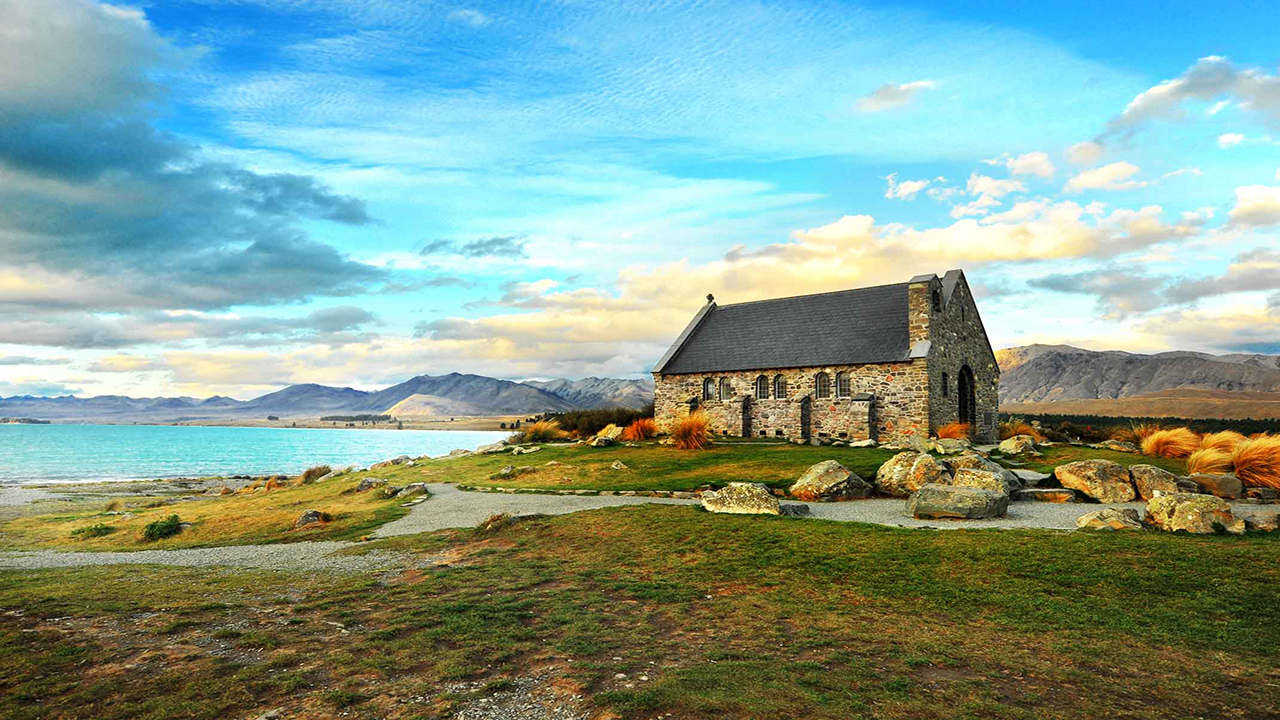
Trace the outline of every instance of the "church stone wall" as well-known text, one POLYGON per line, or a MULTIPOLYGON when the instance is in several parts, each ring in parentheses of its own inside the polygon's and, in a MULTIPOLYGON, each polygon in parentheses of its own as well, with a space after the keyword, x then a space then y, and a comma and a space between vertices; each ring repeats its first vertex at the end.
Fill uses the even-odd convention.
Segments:
POLYGON ((935 312, 929 324, 931 344, 928 366, 930 386, 933 390, 929 410, 931 425, 933 429, 959 419, 959 401, 958 384, 962 368, 967 364, 974 374, 975 420, 972 437, 979 442, 998 442, 998 396, 1000 371, 987 339, 975 302, 966 282, 961 280, 941 312, 935 312))

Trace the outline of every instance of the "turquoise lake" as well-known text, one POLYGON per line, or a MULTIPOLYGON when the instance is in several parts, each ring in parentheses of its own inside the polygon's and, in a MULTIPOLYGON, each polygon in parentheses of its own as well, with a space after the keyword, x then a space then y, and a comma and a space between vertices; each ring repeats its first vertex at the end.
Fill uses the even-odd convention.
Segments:
POLYGON ((0 483, 39 482, 66 482, 236 475, 295 474, 315 465, 366 467, 376 462, 400 456, 443 455, 456 448, 471 449, 507 436, 506 432, 312 429, 111 425, 5 425, 0 425, 0 483))

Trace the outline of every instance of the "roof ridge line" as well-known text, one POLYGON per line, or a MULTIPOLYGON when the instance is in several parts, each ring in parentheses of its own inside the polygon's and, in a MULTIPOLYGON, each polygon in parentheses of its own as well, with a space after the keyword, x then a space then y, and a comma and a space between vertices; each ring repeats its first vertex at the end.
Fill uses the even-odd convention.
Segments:
POLYGON ((900 282, 896 283, 888 283, 880 285, 851 288, 835 291, 830 291, 819 293, 803 294, 773 298, 767 298, 758 300, 727 304, 716 304, 719 309, 745 305, 793 299, 814 297, 844 293, 903 285, 903 286, 911 284, 907 282, 900 282))

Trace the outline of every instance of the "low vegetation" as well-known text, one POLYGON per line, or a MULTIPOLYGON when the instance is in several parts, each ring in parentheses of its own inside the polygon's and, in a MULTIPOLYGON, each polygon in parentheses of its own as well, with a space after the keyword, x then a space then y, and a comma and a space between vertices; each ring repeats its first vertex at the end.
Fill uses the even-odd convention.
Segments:
POLYGON ((1280 489, 1280 436, 1262 436, 1242 441, 1234 447, 1232 461, 1235 473, 1242 483, 1249 486, 1280 489))
POLYGON ((544 419, 554 420, 562 430, 575 437, 591 437, 610 424, 624 427, 639 419, 654 416, 654 409, 652 403, 646 407, 638 410, 618 407, 598 409, 580 410, 544 416, 544 419))
POLYGON ((999 437, 1002 440, 1021 435, 1031 436, 1042 443, 1046 438, 1041 431, 1029 423, 1019 418, 1013 417, 999 423, 999 437))
POLYGON ((1141 449, 1144 454, 1161 457, 1172 458, 1186 458, 1201 447, 1201 439, 1196 433, 1185 427, 1164 429, 1153 432, 1141 441, 1141 449))
POLYGON ((671 431, 671 439, 675 448, 682 450, 701 450, 706 448, 710 442, 710 420, 704 411, 698 410, 678 420, 671 431))
POLYGON ((655 420, 651 417, 637 419, 627 426, 622 434, 621 439, 628 442, 637 442, 650 439, 656 436, 658 431, 655 420))
POLYGON ((542 443, 565 439, 569 434, 562 429, 557 420, 540 420, 523 427, 519 432, 515 433, 508 439, 512 444, 536 443, 542 443))
MULTIPOLYGON (((1137 429, 1146 427, 1153 430, 1174 427, 1186 427, 1197 433, 1212 433, 1225 430, 1240 432, 1247 436, 1258 433, 1280 434, 1280 418, 1260 419, 1183 418, 1175 417, 1131 417, 1069 414, 1025 413, 1020 415, 1023 419, 1038 421, 1049 434, 1058 434, 1064 439, 1077 439, 1087 442, 1099 442, 1110 438, 1113 431, 1123 428, 1137 429)), ((1012 415, 1001 413, 1002 420, 1017 419, 1012 415)), ((1056 436, 1049 440, 1058 440, 1056 436)))
POLYGON ((164 519, 155 521, 146 525, 143 532, 143 540, 150 542, 161 540, 178 534, 182 529, 182 524, 178 514, 173 514, 164 519))
POLYGON ((1213 447, 1203 447, 1189 455, 1187 459, 1187 473, 1192 474, 1219 474, 1231 471, 1233 464, 1233 457, 1231 452, 1213 447))
POLYGON ((1140 533, 1099 535, 1017 531, 928 532, 804 519, 713 515, 692 507, 651 505, 528 519, 487 531, 455 530, 364 544, 355 549, 415 552, 424 567, 388 575, 129 566, 0 572, 0 607, 23 610, 0 615, 0 716, 11 718, 257 717, 277 707, 282 717, 347 714, 353 717, 440 718, 497 704, 495 692, 533 677, 582 700, 578 716, 625 718, 885 718, 1021 720, 1118 716, 1138 720, 1172 717, 1264 718, 1280 705, 1275 649, 1280 640, 1280 541, 1272 536, 1220 537, 1140 533))
POLYGON ((101 523, 96 524, 76 529, 71 532, 72 537, 86 538, 101 537, 115 532, 117 528, 101 523))
POLYGON ((310 468, 302 474, 301 479, 304 484, 309 484, 327 475, 332 472, 332 468, 327 465, 323 465, 310 468))
POLYGON ((1243 434, 1232 430, 1222 431, 1204 434, 1201 438, 1200 446, 1202 449, 1222 451, 1229 454, 1232 453, 1237 445, 1247 439, 1243 434))
POLYGON ((972 426, 968 423, 958 422, 951 422, 943 425, 937 428, 935 432, 936 437, 940 439, 968 439, 971 435, 972 426))

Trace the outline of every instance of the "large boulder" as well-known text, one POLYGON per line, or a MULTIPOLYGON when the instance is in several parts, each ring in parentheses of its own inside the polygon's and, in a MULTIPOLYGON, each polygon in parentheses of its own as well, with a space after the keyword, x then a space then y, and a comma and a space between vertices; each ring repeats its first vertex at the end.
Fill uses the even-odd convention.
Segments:
POLYGON ((997 449, 1001 454, 1010 455, 1015 455, 1035 450, 1037 446, 1037 442, 1034 437, 1027 435, 1017 435, 1006 439, 1001 442, 997 449))
POLYGON ((825 500, 843 500, 867 497, 873 488, 859 476, 834 460, 826 460, 812 466, 790 487, 789 492, 795 498, 808 501, 825 500))
POLYGON ((711 512, 735 514, 767 514, 778 515, 780 511, 779 502, 765 485, 756 483, 731 483, 718 491, 707 491, 702 493, 701 500, 702 507, 711 512))
POLYGON ((1242 518, 1244 521, 1247 529, 1262 532, 1274 532, 1280 529, 1280 511, 1273 509, 1253 510, 1247 514, 1242 513, 1242 518))
POLYGON ((875 485, 880 492, 891 496, 904 497, 908 496, 927 484, 950 484, 951 478, 944 466, 928 454, 912 452, 903 452, 896 455, 880 467, 876 476, 875 485))
POLYGON ((1055 468, 1055 476, 1063 487, 1074 489, 1103 503, 1119 503, 1132 501, 1135 497, 1135 491, 1127 469, 1118 463, 1105 460, 1093 459, 1064 464, 1055 468))
POLYGON ((906 504, 907 513, 918 519, 983 519, 1005 516, 1010 497, 1005 493, 973 487, 961 487, 949 485, 927 484, 911 495, 906 504))
POLYGON ((1245 521, 1234 517, 1229 504, 1222 499, 1208 495, 1183 493, 1172 493, 1159 495, 1148 501, 1144 521, 1147 525, 1169 532, 1184 532, 1196 534, 1214 534, 1219 527, 1235 535, 1245 532, 1245 521))
POLYGON ((512 455, 518 455, 534 453, 540 451, 541 448, 536 446, 526 447, 517 446, 512 449, 512 455))
POLYGON ((1204 491, 1220 498, 1233 499, 1242 497, 1244 493, 1243 484, 1236 476, 1224 474, 1194 474, 1188 478, 1204 491))
POLYGON ((949 458, 943 461, 955 474, 963 469, 980 470, 993 474, 1000 478, 1006 488, 1006 492, 1013 492, 1023 486, 1017 475, 995 462, 976 453, 970 452, 955 458, 949 458))
POLYGON ((1161 468, 1152 465, 1140 464, 1131 466, 1129 469, 1138 497, 1145 501, 1155 496, 1156 492, 1170 493, 1179 491, 1177 476, 1161 468))
POLYGON ((1077 519, 1077 528, 1084 529, 1116 531, 1121 530, 1142 530, 1143 526, 1138 513, 1135 509, 1127 508, 1113 508, 1109 507, 1082 516, 1077 519))
POLYGON ((980 469, 962 468, 957 470, 951 484, 960 487, 973 487, 991 490, 1008 495, 1017 488, 1011 488, 1002 476, 988 470, 980 469))
POLYGON ((314 509, 307 509, 295 520, 294 528, 300 528, 305 526, 324 522, 328 522, 331 518, 327 513, 314 509))
POLYGON ((396 496, 398 498, 404 498, 427 494, 425 483, 419 482, 409 484, 400 489, 396 496))
POLYGON ((1073 503, 1079 501, 1075 491, 1067 488, 1025 488, 1014 493, 1011 498, 1016 501, 1046 502, 1055 503, 1073 503))
POLYGON ((1019 481, 1023 487, 1034 487, 1043 481, 1052 477, 1052 475, 1031 470, 1025 469, 1014 469, 1010 471, 1019 481))
POLYGON ((476 448, 475 453, 484 455, 504 452, 507 448, 507 444, 505 440, 499 440, 493 443, 482 445, 476 448))
POLYGON ((1139 447, 1132 443, 1110 439, 1091 446, 1090 447, 1124 453, 1136 454, 1141 452, 1139 447))
POLYGON ((618 441, 625 430, 625 428, 612 424, 610 424, 597 433, 597 437, 602 437, 612 441, 618 441))
POLYGON ((376 478, 367 477, 362 479, 355 488, 355 492, 363 492, 372 489, 384 486, 387 484, 387 480, 376 478))
POLYGON ((941 454, 946 455, 959 454, 969 452, 972 448, 971 444, 968 440, 960 438, 941 438, 933 441, 933 450, 941 454))

